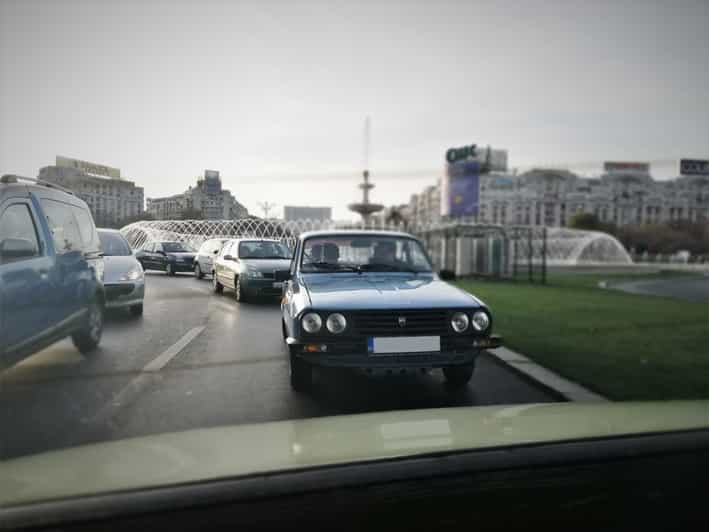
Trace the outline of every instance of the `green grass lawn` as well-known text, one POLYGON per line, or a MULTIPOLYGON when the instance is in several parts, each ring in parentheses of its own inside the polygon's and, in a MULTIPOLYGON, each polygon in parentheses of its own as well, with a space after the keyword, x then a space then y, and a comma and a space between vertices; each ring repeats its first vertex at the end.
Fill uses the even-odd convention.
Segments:
POLYGON ((663 278, 674 274, 646 275, 586 275, 552 274, 546 286, 500 281, 458 281, 458 285, 484 300, 493 310, 495 332, 503 335, 505 345, 528 356, 545 367, 615 400, 688 398, 709 398, 709 304, 691 302, 659 297, 627 294, 598 288, 599 280, 646 279, 663 278))

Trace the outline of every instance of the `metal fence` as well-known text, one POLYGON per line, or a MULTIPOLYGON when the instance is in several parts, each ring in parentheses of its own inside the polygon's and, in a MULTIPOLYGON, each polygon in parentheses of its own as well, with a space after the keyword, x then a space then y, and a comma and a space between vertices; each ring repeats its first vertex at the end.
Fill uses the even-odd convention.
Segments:
POLYGON ((458 276, 482 276, 492 278, 523 279, 532 282, 545 282, 548 264, 556 266, 607 264, 631 264, 631 259, 620 243, 611 236, 604 233, 556 228, 493 225, 462 222, 447 222, 432 224, 410 224, 384 225, 340 224, 328 221, 301 221, 289 222, 249 218, 236 220, 184 220, 140 221, 127 226, 120 230, 135 249, 154 241, 182 241, 197 249, 208 238, 229 237, 277 238, 292 246, 301 233, 312 230, 353 229, 374 229, 409 232, 422 240, 437 269, 453 270, 458 276))

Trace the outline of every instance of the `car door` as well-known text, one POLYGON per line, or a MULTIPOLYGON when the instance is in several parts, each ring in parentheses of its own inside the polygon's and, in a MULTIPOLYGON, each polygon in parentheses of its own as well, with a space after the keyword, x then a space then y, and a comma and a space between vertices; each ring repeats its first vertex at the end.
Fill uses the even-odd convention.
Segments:
POLYGON ((144 245, 141 249, 136 252, 136 257, 142 265, 144 270, 151 268, 150 255, 153 246, 152 242, 144 245))
POLYGON ((215 273, 219 282, 223 285, 229 287, 233 287, 234 283, 233 275, 231 267, 231 261, 225 259, 225 257, 230 256, 238 246, 238 242, 234 241, 231 241, 226 243, 215 262, 215 273))
POLYGON ((34 339, 48 333, 49 299, 51 293, 49 279, 54 260, 46 243, 37 211, 29 199, 10 199, 0 206, 0 355, 3 359, 0 363, 0 367, 15 362, 4 357, 26 345, 31 344, 34 339))
POLYGON ((158 270, 166 270, 167 260, 166 254, 161 243, 155 243, 153 252, 151 255, 153 263, 153 267, 158 270))
POLYGON ((65 327, 69 328, 81 319, 86 309, 86 299, 82 289, 87 278, 91 274, 89 265, 84 255, 84 246, 78 222, 73 212, 74 206, 53 197, 40 197, 40 203, 46 219, 52 239, 56 258, 54 268, 50 271, 49 278, 51 286, 51 295, 52 303, 49 310, 49 321, 51 326, 65 327))

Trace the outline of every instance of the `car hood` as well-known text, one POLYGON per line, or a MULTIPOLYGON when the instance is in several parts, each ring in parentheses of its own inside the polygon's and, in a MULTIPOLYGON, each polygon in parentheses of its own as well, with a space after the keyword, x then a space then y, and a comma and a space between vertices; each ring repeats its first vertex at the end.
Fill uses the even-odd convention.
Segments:
POLYGON ((468 293, 440 280, 437 276, 431 274, 373 273, 351 274, 347 273, 317 274, 303 274, 303 281, 307 290, 313 307, 327 309, 383 309, 424 307, 429 308, 441 308, 483 306, 482 302, 468 293))
POLYGON ((196 254, 195 252, 166 252, 167 256, 169 256, 177 258, 183 258, 194 259, 194 258, 196 254))
POLYGON ((421 454, 442 453, 515 445, 709 428, 709 401, 671 401, 639 403, 555 403, 506 406, 443 408, 385 412, 201 429, 108 442, 49 452, 0 462, 0 507, 49 500, 228 478, 293 469, 409 457, 421 454))
POLYGON ((290 266, 290 259, 240 259, 240 262, 247 267, 262 272, 272 272, 278 270, 288 270, 290 266))
POLYGON ((104 256, 104 283, 108 283, 117 282, 122 276, 126 274, 132 269, 136 267, 141 268, 140 264, 134 256, 131 255, 127 256, 104 256))

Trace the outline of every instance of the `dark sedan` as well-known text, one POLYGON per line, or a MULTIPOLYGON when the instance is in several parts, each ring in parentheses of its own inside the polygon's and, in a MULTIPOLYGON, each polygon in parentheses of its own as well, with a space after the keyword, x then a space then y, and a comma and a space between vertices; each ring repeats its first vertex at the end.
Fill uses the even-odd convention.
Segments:
POLYGON ((162 242, 152 242, 147 244, 141 249, 136 252, 136 257, 143 267, 144 270, 155 270, 164 271, 169 275, 174 275, 178 272, 193 272, 194 266, 195 252, 181 242, 167 241, 162 242))

